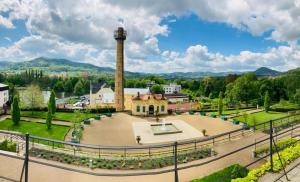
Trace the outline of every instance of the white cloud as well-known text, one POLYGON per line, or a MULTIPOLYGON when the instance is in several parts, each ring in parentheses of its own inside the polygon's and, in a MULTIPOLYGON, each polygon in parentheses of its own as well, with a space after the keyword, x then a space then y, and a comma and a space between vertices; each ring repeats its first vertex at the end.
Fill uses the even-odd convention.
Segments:
MULTIPOLYGON (((26 22, 27 30, 31 35, 20 40, 8 47, 0 47, 0 60, 22 61, 40 56, 60 57, 83 61, 102 66, 108 66, 113 67, 115 58, 113 32, 118 26, 124 26, 129 34, 125 43, 126 69, 132 71, 158 72, 171 71, 218 71, 251 70, 261 66, 266 66, 280 70, 286 70, 300 65, 300 49, 296 42, 300 40, 300 0, 289 1, 279 0, 275 3, 270 0, 263 1, 257 0, 229 0, 225 1, 215 0, 163 0, 155 2, 151 1, 124 0, 120 1, 112 0, 92 0, 86 1, 80 0, 76 1, 72 0, 57 1, 47 0, 1 0, 0 5, 0 25, 9 28, 14 28, 13 20, 22 19, 26 22), (237 55, 226 56, 220 53, 213 53, 204 45, 192 45, 184 52, 179 53, 172 50, 160 51, 158 35, 168 36, 169 31, 168 26, 161 23, 162 19, 171 16, 178 17, 195 14, 200 18, 207 21, 225 23, 243 31, 247 31, 254 35, 261 35, 267 32, 271 33, 269 39, 289 43, 289 46, 283 46, 276 48, 271 48, 267 51, 262 53, 247 51, 243 51, 237 55), (1 13, 7 13, 8 17, 2 17, 1 13)), ((176 19, 171 19, 169 23, 175 23, 176 19)))
POLYGON ((2 25, 3 26, 9 29, 10 29, 14 28, 14 26, 12 22, 8 19, 0 15, 0 27, 2 25))

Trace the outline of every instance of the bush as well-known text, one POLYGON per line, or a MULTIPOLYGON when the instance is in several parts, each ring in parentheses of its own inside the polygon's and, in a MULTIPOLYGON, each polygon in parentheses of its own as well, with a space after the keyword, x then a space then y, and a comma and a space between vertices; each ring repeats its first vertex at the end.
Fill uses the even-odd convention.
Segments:
MULTIPOLYGON (((293 161, 300 157, 300 143, 295 144, 297 145, 291 146, 289 147, 280 152, 279 153, 281 159, 283 164, 283 166, 282 166, 277 153, 273 155, 273 170, 274 172, 278 172, 284 168, 282 167, 284 167, 289 164, 293 161)), ((248 181, 254 182, 259 181, 257 180, 267 172, 270 171, 270 161, 268 160, 265 164, 258 168, 254 169, 251 170, 246 177, 242 178, 233 179, 232 182, 250 182, 248 181)))
POLYGON ((229 182, 232 180, 230 179, 241 178, 247 176, 248 172, 248 169, 244 167, 239 165, 240 164, 235 164, 228 167, 200 179, 196 179, 191 181, 192 182, 218 182, 220 181, 225 182, 229 182))
MULTIPOLYGON (((297 139, 293 138, 284 138, 286 139, 282 139, 276 142, 276 145, 278 150, 282 150, 286 148, 292 144, 296 144, 297 139)), ((262 148, 258 148, 256 151, 256 154, 259 154, 257 155, 262 154, 269 153, 270 147, 260 147, 262 148)), ((275 147, 273 144, 273 151, 275 151, 275 147)))
POLYGON ((13 142, 7 140, 4 140, 4 141, 0 143, 0 150, 8 151, 12 152, 16 152, 16 144, 17 143, 13 142))

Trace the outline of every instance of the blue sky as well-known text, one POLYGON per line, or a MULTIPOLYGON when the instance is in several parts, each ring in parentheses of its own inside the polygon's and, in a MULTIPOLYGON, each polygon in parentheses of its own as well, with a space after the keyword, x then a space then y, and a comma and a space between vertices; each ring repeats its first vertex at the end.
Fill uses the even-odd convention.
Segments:
POLYGON ((60 1, 42 0, 23 1, 13 0, 1 0, 0 5, 0 61, 25 61, 41 56, 53 58, 65 58, 75 61, 90 63, 100 66, 115 67, 115 47, 116 43, 112 35, 113 31, 119 26, 123 26, 127 30, 128 34, 125 44, 125 70, 142 72, 207 71, 217 72, 222 71, 249 71, 264 66, 281 71, 295 68, 300 66, 300 22, 296 12, 300 12, 300 3, 296 0, 287 1, 279 0, 275 3, 256 0, 201 0, 197 1, 189 0, 161 0, 159 4, 155 1, 124 0, 120 1, 92 0, 87 3, 82 0, 75 1, 65 0, 60 1))
POLYGON ((241 51, 246 50, 257 52, 263 52, 272 47, 276 47, 280 45, 284 45, 285 43, 273 41, 265 38, 269 36, 269 32, 267 32, 262 35, 258 36, 254 36, 247 32, 236 29, 231 26, 224 23, 210 22, 204 20, 200 18, 193 14, 193 15, 186 16, 179 18, 173 17, 169 17, 163 20, 162 23, 167 23, 169 27, 170 33, 167 37, 165 36, 159 36, 159 48, 162 50, 172 50, 180 52, 184 52, 190 45, 195 45, 200 44, 208 46, 210 51, 215 52, 219 52, 225 55, 237 54, 241 51))

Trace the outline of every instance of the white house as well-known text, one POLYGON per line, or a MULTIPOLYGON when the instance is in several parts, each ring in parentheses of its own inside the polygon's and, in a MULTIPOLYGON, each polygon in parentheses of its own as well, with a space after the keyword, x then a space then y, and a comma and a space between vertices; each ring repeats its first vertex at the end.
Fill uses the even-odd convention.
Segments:
POLYGON ((103 82, 98 84, 93 84, 91 85, 90 96, 90 107, 93 108, 109 106, 113 106, 114 104, 114 91, 110 88, 105 87, 107 83, 103 82))
POLYGON ((163 85, 163 89, 165 93, 165 94, 169 94, 180 93, 181 91, 181 85, 174 84, 171 84, 167 85, 163 85))
POLYGON ((0 82, 0 114, 1 112, 2 111, 4 106, 6 105, 4 104, 7 104, 9 100, 9 86, 4 84, 1 84, 0 82))

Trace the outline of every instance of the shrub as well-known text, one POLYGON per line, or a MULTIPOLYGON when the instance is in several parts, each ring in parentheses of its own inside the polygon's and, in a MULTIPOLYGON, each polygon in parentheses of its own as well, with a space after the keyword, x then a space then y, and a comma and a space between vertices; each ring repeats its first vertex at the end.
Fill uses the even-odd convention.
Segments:
POLYGON ((16 144, 17 143, 13 142, 7 140, 4 140, 4 141, 0 143, 0 150, 8 151, 12 152, 16 152, 16 144))
MULTIPOLYGON (((273 170, 274 172, 278 172, 284 168, 282 167, 284 167, 289 164, 296 159, 300 157, 300 143, 295 144, 297 145, 291 146, 289 147, 280 152, 279 153, 283 166, 282 166, 277 153, 273 155, 273 170)), ((246 177, 242 178, 233 179, 232 182, 247 182, 252 181, 250 182, 255 182, 268 171, 270 171, 270 161, 268 160, 265 164, 258 168, 254 169, 251 170, 246 177)))
MULTIPOLYGON (((292 144, 296 144, 297 139, 293 138, 284 138, 286 139, 282 139, 276 142, 277 150, 281 150, 286 148, 292 144)), ((256 154, 260 155, 259 154, 269 153, 270 147, 260 147, 262 148, 258 148, 256 151, 256 154)), ((272 149, 273 147, 273 151, 275 151, 275 147, 273 144, 272 149)))
POLYGON ((215 182, 219 181, 226 182, 230 182, 231 180, 232 179, 239 178, 247 176, 248 172, 248 169, 244 167, 239 165, 240 164, 235 164, 228 167, 214 173, 210 175, 204 177, 200 179, 196 179, 191 181, 192 182, 215 182))

